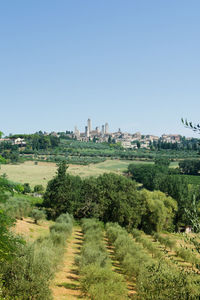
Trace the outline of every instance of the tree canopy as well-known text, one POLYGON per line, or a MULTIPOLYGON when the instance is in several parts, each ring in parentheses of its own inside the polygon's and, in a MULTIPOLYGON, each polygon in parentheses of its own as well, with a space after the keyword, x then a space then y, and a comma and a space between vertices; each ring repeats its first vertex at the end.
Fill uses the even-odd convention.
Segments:
POLYGON ((62 213, 68 212, 73 214, 77 218, 94 217, 104 222, 118 222, 119 224, 128 228, 142 228, 147 231, 166 229, 172 228, 173 219, 177 208, 176 201, 161 192, 150 192, 146 190, 139 191, 136 182, 127 177, 111 173, 104 174, 96 178, 92 177, 83 179, 79 177, 70 175, 66 173, 67 167, 63 161, 59 166, 57 174, 48 184, 44 197, 43 205, 45 206, 48 216, 55 218, 62 213))

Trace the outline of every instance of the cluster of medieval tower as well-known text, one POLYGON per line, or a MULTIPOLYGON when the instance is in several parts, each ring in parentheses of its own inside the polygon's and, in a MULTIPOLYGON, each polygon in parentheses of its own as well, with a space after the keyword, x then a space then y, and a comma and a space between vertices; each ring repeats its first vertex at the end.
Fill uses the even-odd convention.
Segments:
POLYGON ((100 128, 98 127, 96 127, 95 130, 92 130, 92 123, 90 117, 87 121, 87 126, 85 126, 85 132, 81 134, 79 130, 78 130, 76 126, 75 127, 74 133, 77 137, 78 136, 85 134, 83 135, 88 138, 92 136, 96 136, 100 135, 103 136, 108 134, 109 130, 108 122, 107 124, 106 122, 104 126, 103 124, 100 131, 100 128))

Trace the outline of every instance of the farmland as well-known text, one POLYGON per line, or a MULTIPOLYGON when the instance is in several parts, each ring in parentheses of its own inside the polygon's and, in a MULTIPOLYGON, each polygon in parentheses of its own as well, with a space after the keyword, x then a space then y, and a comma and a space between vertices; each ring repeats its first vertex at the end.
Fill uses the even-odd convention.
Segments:
MULTIPOLYGON (((45 186, 50 179, 56 174, 57 166, 55 163, 39 162, 36 166, 33 161, 28 161, 22 164, 17 164, 1 165, 0 175, 6 173, 9 179, 15 182, 23 183, 28 181, 32 187, 37 184, 42 184, 45 186)), ((69 165, 68 172, 73 175, 78 175, 82 177, 97 176, 102 174, 106 172, 115 172, 120 173, 125 170, 130 162, 129 161, 109 160, 105 161, 105 162, 97 164, 91 164, 87 166, 79 165, 69 165)))
MULTIPOLYGON (((105 299, 151 299, 153 294, 155 299, 197 299, 199 292, 199 268, 200 256, 198 247, 200 239, 199 235, 174 234, 168 233, 163 234, 147 235, 142 231, 134 229, 128 235, 127 231, 118 225, 111 223, 105 225, 93 219, 86 219, 81 222, 82 226, 73 225, 72 236, 67 237, 67 246, 64 250, 62 262, 56 269, 54 280, 50 284, 50 288, 52 292, 54 300, 69 299, 94 299, 98 300, 105 299), (189 291, 191 294, 191 298, 186 298, 189 291), (165 290, 163 291, 162 285, 165 284, 165 290), (181 282, 185 282, 184 287, 181 282)), ((42 227, 42 234, 48 234, 48 222, 42 221, 40 227, 42 227)), ((34 231, 38 233, 38 225, 33 225, 26 234, 26 239, 29 239, 29 235, 34 231)), ((23 221, 17 221, 17 231, 19 234, 20 222, 26 222, 28 228, 32 222, 30 218, 23 221)), ((51 227, 56 229, 56 224, 51 227)), ((38 234, 34 239, 39 238, 38 234)))
MULTIPOLYGON (((8 217, 17 218, 16 226, 13 231, 23 237, 27 243, 16 244, 15 248, 18 254, 13 256, 13 261, 6 260, 2 265, 2 295, 12 298, 23 295, 21 299, 26 300, 28 295, 35 299, 51 300, 51 295, 54 300, 74 299, 115 300, 136 299, 141 300, 198 299, 200 293, 199 282, 200 260, 200 235, 195 233, 188 235, 173 232, 188 222, 182 216, 178 200, 172 198, 167 194, 156 189, 150 190, 139 188, 137 183, 128 176, 120 176, 127 168, 130 161, 108 160, 102 163, 85 166, 70 165, 68 170, 65 162, 59 164, 58 170, 55 163, 39 162, 28 162, 17 165, 3 165, 1 170, 2 174, 6 172, 9 176, 9 167, 15 168, 15 178, 9 178, 15 181, 19 181, 19 173, 23 180, 27 182, 29 177, 31 185, 44 183, 53 177, 46 190, 43 199, 34 199, 33 195, 17 191, 18 185, 1 176, 1 182, 8 190, 7 194, 2 193, 2 199, 7 199, 1 204, 8 217), (46 222, 45 216, 51 220, 46 222), (22 272, 25 276, 21 277, 22 272)), ((189 197, 194 187, 178 179, 188 175, 176 174, 177 170, 160 167, 150 162, 142 163, 135 160, 132 165, 133 173, 139 177, 141 171, 143 172, 141 178, 151 176, 145 184, 149 182, 153 183, 153 176, 173 184, 178 182, 180 188, 177 194, 182 199, 182 191, 188 192, 185 196, 189 197), (176 175, 167 174, 168 171, 173 173, 176 175), (147 172, 156 170, 157 172, 147 172)), ((170 168, 176 167, 174 161, 170 168)), ((156 185, 160 182, 155 180, 156 185)))
MULTIPOLYGON (((23 183, 28 182, 32 187, 37 184, 41 184, 46 187, 47 182, 56 174, 57 166, 55 163, 39 162, 36 164, 32 161, 27 161, 22 164, 11 164, 1 165, 0 175, 6 173, 9 179, 15 182, 23 183)), ((69 165, 68 172, 72 175, 78 175, 84 178, 91 176, 97 176, 106 173, 112 172, 120 174, 125 171, 130 163, 143 164, 152 164, 153 162, 132 161, 120 160, 107 160, 101 163, 95 164, 85 165, 87 166, 81 165, 69 165)), ((175 161, 171 165, 174 169, 178 165, 175 161)))

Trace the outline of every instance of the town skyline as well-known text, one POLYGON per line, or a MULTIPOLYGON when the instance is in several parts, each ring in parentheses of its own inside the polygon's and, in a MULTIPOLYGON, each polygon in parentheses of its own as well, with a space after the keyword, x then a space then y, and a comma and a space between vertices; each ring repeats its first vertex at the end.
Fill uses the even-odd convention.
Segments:
POLYGON ((90 131, 88 132, 93 131, 93 135, 96 133, 102 133, 103 129, 105 131, 104 134, 110 134, 115 132, 119 132, 127 134, 134 134, 139 132, 142 135, 150 135, 160 137, 162 137, 162 135, 173 135, 171 136, 177 135, 188 138, 200 138, 199 134, 194 132, 188 128, 184 128, 184 126, 181 122, 181 120, 180 119, 181 126, 185 129, 184 131, 189 134, 184 134, 174 130, 175 131, 168 131, 167 129, 159 134, 154 133, 156 132, 148 131, 143 131, 138 128, 131 128, 131 130, 125 129, 124 131, 124 127, 119 124, 114 129, 111 122, 99 122, 98 124, 90 117, 84 121, 78 124, 80 125, 75 125, 72 127, 66 127, 62 129, 55 129, 53 126, 52 128, 48 130, 41 128, 38 130, 33 131, 27 130, 19 132, 9 132, 6 130, 1 130, 1 127, 0 129, 3 133, 3 136, 6 136, 18 134, 32 134, 40 131, 50 134, 48 133, 57 132, 62 132, 69 131, 74 133, 75 134, 77 129, 83 136, 85 135, 89 137, 87 131, 87 127, 90 131), (90 126, 88 123, 89 120, 90 126))
POLYGON ((160 135, 164 132, 172 133, 176 132, 181 135, 198 137, 182 125, 181 118, 185 118, 195 123, 199 123, 199 102, 200 88, 199 84, 200 62, 199 58, 200 46, 199 36, 200 26, 199 12, 200 8, 200 2, 195 0, 193 5, 185 1, 173 1, 169 2, 157 1, 127 1, 126 5, 121 1, 93 1, 89 1, 87 6, 83 1, 72 2, 62 1, 57 7, 54 2, 45 0, 40 2, 40 10, 34 1, 29 1, 29 5, 25 0, 13 2, 11 7, 9 2, 4 0, 1 4, 0 17, 0 25, 2 29, 1 39, 2 43, 0 59, 1 67, 0 79, 1 83, 0 95, 2 112, 1 117, 0 130, 7 134, 20 132, 29 133, 44 130, 48 132, 54 131, 61 131, 66 128, 73 130, 75 123, 80 129, 86 116, 90 116, 95 124, 100 124, 104 120, 108 122, 111 132, 119 127, 126 132, 140 131, 145 134, 149 132, 156 135, 160 135))

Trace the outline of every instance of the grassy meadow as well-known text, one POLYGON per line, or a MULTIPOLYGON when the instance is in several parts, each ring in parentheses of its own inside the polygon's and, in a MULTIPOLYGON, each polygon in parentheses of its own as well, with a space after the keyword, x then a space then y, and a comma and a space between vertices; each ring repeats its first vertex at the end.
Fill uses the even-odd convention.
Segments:
MULTIPOLYGON (((15 182, 23 183, 28 182, 32 187, 37 184, 41 184, 45 187, 48 182, 56 173, 57 167, 56 163, 44 162, 39 162, 36 166, 33 161, 27 161, 22 164, 13 164, 1 165, 0 171, 0 175, 6 173, 9 179, 15 182)), ((128 165, 131 161, 109 160, 105 161, 105 162, 97 164, 91 164, 86 166, 82 165, 69 165, 68 172, 73 175, 78 175, 82 177, 97 176, 102 174, 106 172, 112 172, 121 173, 126 170, 128 165)))
MULTIPOLYGON (((44 162, 38 162, 37 166, 33 161, 27 161, 22 164, 8 164, 0 166, 0 175, 6 173, 9 179, 15 182, 23 183, 27 182, 33 187, 38 184, 43 184, 41 185, 46 186, 49 180, 53 178, 56 173, 57 167, 56 163, 44 162)), ((96 164, 84 165, 69 165, 68 172, 73 175, 78 175, 82 177, 97 176, 106 173, 112 172, 120 174, 127 169, 128 165, 131 163, 141 164, 140 163, 150 164, 154 162, 152 162, 117 160, 107 160, 104 162, 96 164)), ((172 162, 172 167, 176 167, 177 163, 172 162)))

